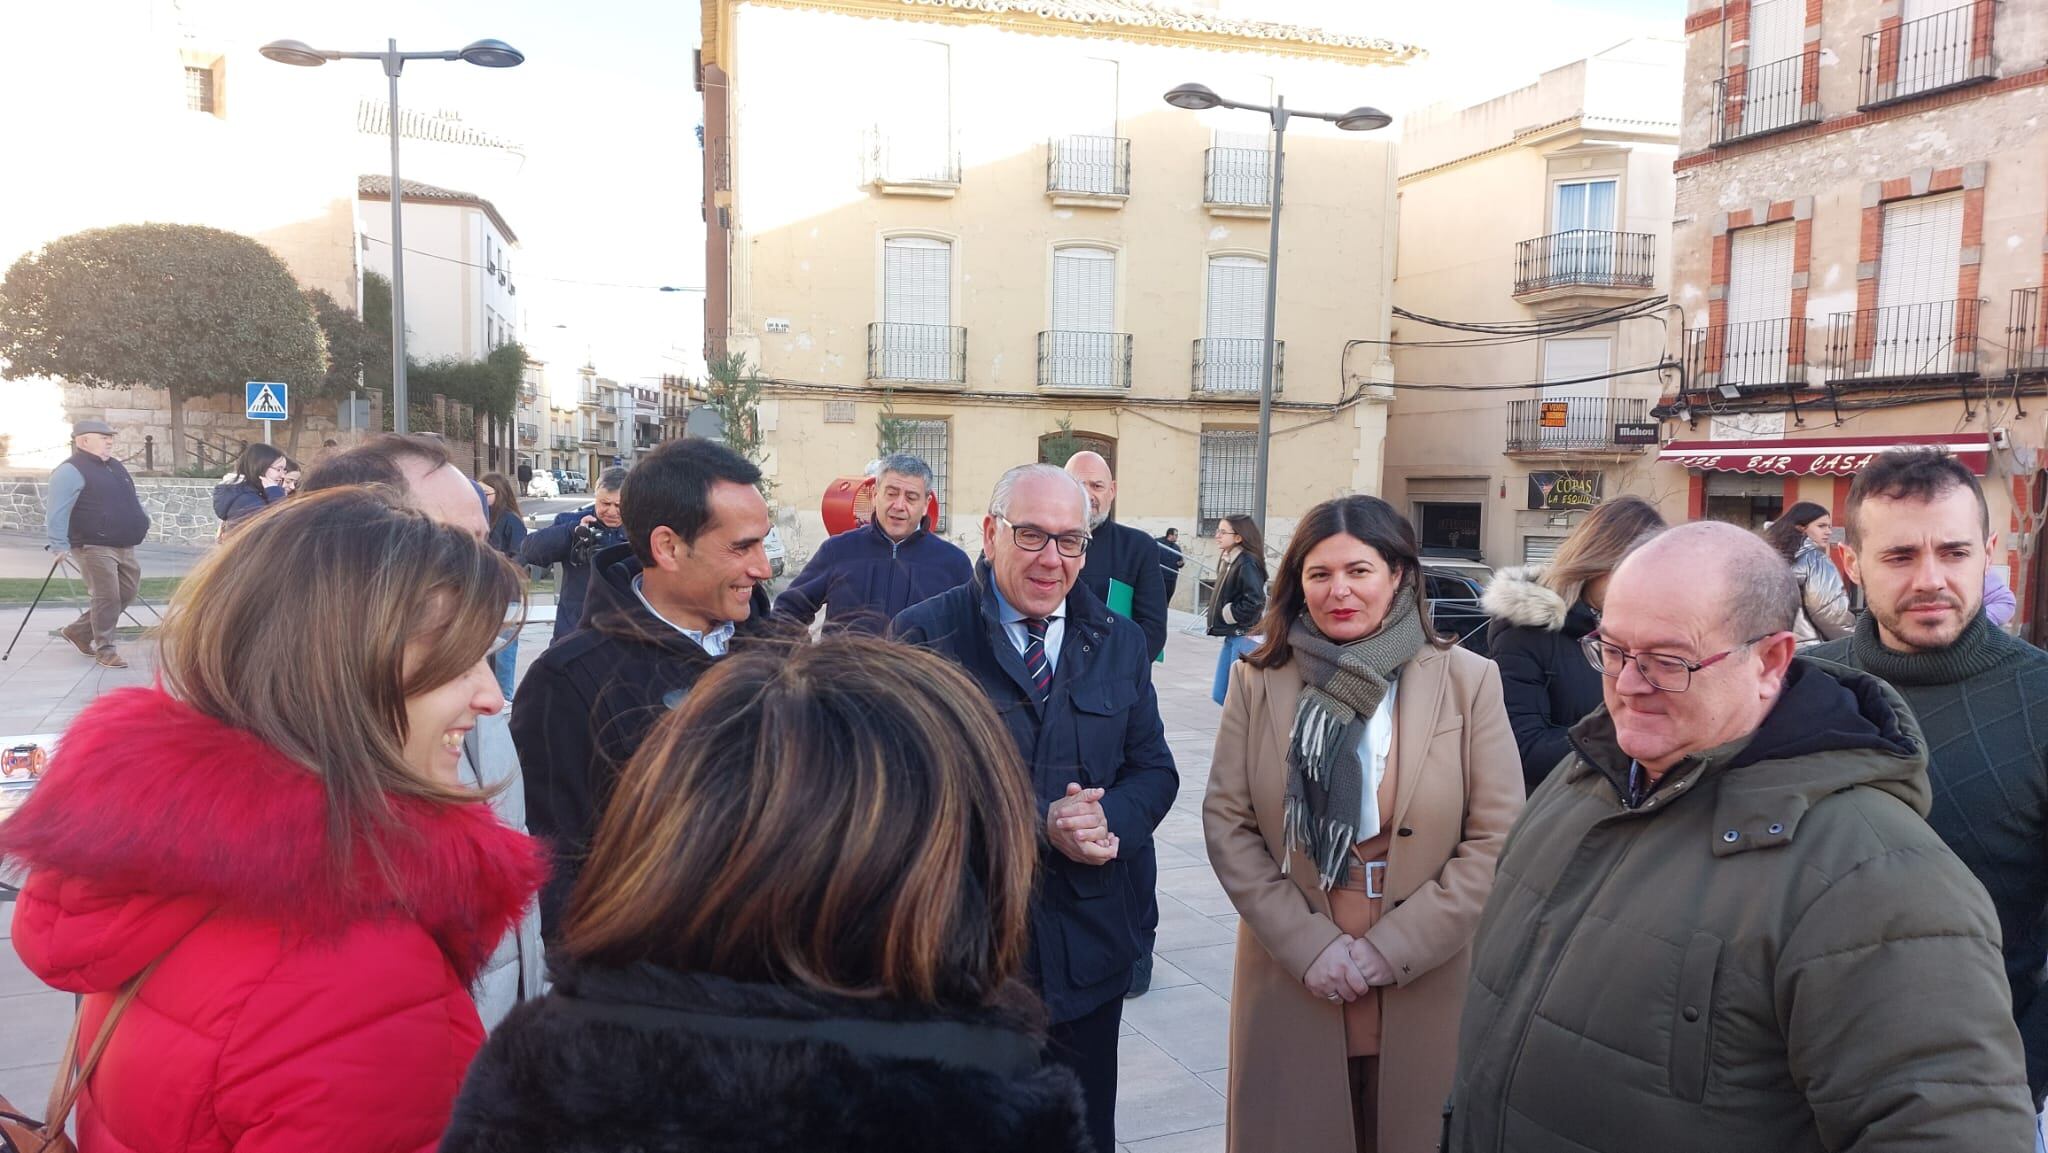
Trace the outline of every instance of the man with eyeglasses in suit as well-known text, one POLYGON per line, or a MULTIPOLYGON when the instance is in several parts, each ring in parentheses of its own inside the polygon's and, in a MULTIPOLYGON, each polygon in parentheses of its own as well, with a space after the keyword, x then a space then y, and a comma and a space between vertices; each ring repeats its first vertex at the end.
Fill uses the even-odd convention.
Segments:
POLYGON ((1048 1056, 1074 1069, 1084 1092, 1088 1128, 1098 1149, 1113 1149, 1118 1037, 1122 1004, 1139 951, 1139 932, 1125 874, 1130 858, 1147 845, 1178 791, 1178 777, 1164 734, 1151 677, 1152 651, 1138 624, 1112 613, 1079 580, 1089 546, 1089 495, 1075 478, 1048 464, 1013 468, 999 480, 983 523, 983 557, 969 583, 907 609, 894 621, 893 636, 947 655, 975 678, 1007 725, 1036 788, 1047 840, 1032 911, 1032 941, 1026 964, 1048 1010, 1048 1056))

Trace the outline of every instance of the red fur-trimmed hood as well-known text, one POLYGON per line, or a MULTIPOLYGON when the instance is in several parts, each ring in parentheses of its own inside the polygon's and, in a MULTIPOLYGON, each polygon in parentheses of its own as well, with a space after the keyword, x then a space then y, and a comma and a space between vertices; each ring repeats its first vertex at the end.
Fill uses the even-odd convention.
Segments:
POLYGON ((54 971, 72 974, 65 988, 111 988, 125 980, 210 912, 277 924, 289 932, 324 938, 363 921, 399 916, 414 920, 434 939, 467 983, 530 901, 546 873, 539 843, 502 823, 486 804, 446 805, 396 799, 399 830, 382 838, 389 879, 360 843, 346 873, 332 864, 323 786, 316 776, 251 734, 211 719, 157 689, 126 689, 107 694, 77 716, 33 796, 0 829, 0 856, 27 865, 44 914, 30 927, 16 920, 24 954, 47 980, 54 971))

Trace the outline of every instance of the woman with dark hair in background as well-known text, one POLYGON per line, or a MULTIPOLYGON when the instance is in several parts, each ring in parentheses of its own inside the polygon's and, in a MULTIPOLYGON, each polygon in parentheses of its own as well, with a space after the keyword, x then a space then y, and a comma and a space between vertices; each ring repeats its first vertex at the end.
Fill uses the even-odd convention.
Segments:
POLYGON ((535 895, 545 869, 539 844, 498 820, 482 794, 458 783, 463 737, 502 702, 485 662, 522 587, 513 568, 474 537, 370 490, 346 489, 298 496, 240 528, 181 584, 165 617, 158 686, 105 693, 76 717, 34 794, 0 829, 0 856, 28 869, 13 920, 13 942, 26 966, 49 984, 83 995, 76 1028, 82 1054, 122 1005, 75 1115, 83 1150, 163 1151, 421 1150, 444 1131, 463 1072, 485 1037, 468 985, 535 895), (281 587, 303 611, 280 609, 281 587))
POLYGON ((1854 614, 1850 609, 1846 587, 1827 552, 1833 526, 1828 510, 1817 503, 1802 501, 1795 504, 1763 531, 1764 539, 1786 558, 1801 589, 1800 611, 1794 618, 1793 634, 1800 649, 1848 635, 1854 631, 1854 614))
MULTIPOLYGON (((491 546, 514 563, 519 563, 521 547, 528 533, 513 482, 502 473, 492 472, 483 475, 480 481, 489 495, 489 522, 488 540, 491 546)), ((518 640, 516 632, 494 659, 494 667, 501 690, 508 701, 513 697, 518 651, 518 640)))
POLYGON ((1256 521, 1248 515, 1230 515, 1220 519, 1214 534, 1219 547, 1219 570, 1208 609, 1207 634, 1223 638, 1211 694, 1218 705, 1224 704, 1232 664, 1250 646, 1247 637, 1257 625, 1265 610, 1266 564, 1262 533, 1256 521))
POLYGON ((222 523, 221 530, 224 534, 245 518, 263 510, 287 495, 282 485, 290 464, 282 451, 268 444, 256 443, 247 446, 239 459, 235 479, 218 484, 213 491, 213 506, 222 523))
POLYGON ((1502 569, 1487 585, 1480 604, 1491 618, 1488 628, 1489 654, 1499 667, 1506 709, 1515 733, 1526 790, 1530 795, 1570 751, 1568 729, 1603 704, 1602 676, 1585 659, 1578 640, 1597 627, 1609 575, 1632 550, 1666 525, 1654 506, 1638 497, 1623 494, 1600 503, 1575 527, 1560 546, 1549 565, 1502 569))
POLYGON ((845 632, 816 644, 737 651, 721 660, 661 722, 621 775, 568 906, 550 994, 514 1009, 473 1065, 442 1148, 445 1153, 585 1150, 950 1153, 1066 1153, 1088 1149, 1077 1080, 1067 1068, 1045 1062, 1037 1001, 1021 982, 1041 816, 1010 736, 973 681, 940 655, 845 632))
POLYGON ((1514 744, 1493 663, 1441 639, 1431 629, 1414 531, 1408 521, 1378 497, 1349 496, 1319 504, 1300 520, 1272 583, 1261 645, 1232 670, 1202 813, 1209 855, 1219 881, 1241 915, 1232 987, 1226 1146, 1235 1153, 1433 1150, 1452 1079, 1469 952, 1503 842, 1523 802, 1514 744))

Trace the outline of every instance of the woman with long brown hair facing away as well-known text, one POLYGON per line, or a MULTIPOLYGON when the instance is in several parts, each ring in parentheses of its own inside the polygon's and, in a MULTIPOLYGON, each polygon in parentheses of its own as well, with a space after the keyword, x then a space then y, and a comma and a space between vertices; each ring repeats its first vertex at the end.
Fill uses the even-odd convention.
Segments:
POLYGON ((1567 730, 1603 705, 1603 677, 1586 659, 1579 641, 1598 626, 1609 576, 1629 553, 1666 525, 1659 511, 1641 497, 1622 495, 1605 500, 1574 527, 1548 565, 1504 569, 1493 575, 1480 601, 1489 617, 1488 652, 1501 671, 1504 700, 1519 749, 1526 792, 1531 794, 1571 752, 1567 730))
POLYGON ((549 995, 516 1008, 477 1058, 442 1148, 445 1153, 634 1149, 647 1151, 1063 1153, 1088 1149, 1078 1083, 1065 1067, 1045 1063, 1036 999, 1017 978, 1024 963, 1040 817, 1009 735, 973 681, 935 653, 845 633, 808 647, 759 648, 722 659, 653 733, 623 772, 570 901, 549 995))
POLYGON ((86 1054, 118 1003, 108 1042, 78 1102, 77 1141, 82 1150, 392 1151, 430 1148, 444 1128, 465 1068, 485 1036, 467 985, 534 895, 545 870, 537 843, 499 821, 481 794, 457 784, 461 742, 478 717, 503 704, 486 661, 522 588, 513 568, 478 539, 364 488, 299 495, 248 521, 182 583, 165 618, 158 686, 108 692, 76 717, 36 792, 0 830, 0 853, 30 870, 13 917, 13 942, 27 966, 47 983, 83 995, 75 1049, 86 1054))
POLYGON ((1300 521, 1271 583, 1261 646, 1234 666, 1216 741, 1203 814, 1210 861, 1240 915, 1231 1004, 1227 1145, 1233 1151, 1429 1153, 1435 1149, 1452 1077, 1469 946, 1493 881, 1494 863, 1523 799, 1516 749, 1493 663, 1435 637, 1430 627, 1414 530, 1393 508, 1375 497, 1349 496, 1319 504, 1300 521))

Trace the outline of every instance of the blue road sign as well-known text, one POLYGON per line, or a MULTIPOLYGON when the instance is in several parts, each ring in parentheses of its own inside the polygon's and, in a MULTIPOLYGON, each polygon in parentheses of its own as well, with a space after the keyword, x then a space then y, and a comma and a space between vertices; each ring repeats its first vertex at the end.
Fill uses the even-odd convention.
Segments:
POLYGON ((246 418, 251 420, 278 421, 286 420, 289 415, 288 385, 281 382, 266 382, 250 381, 245 383, 246 407, 246 418))

